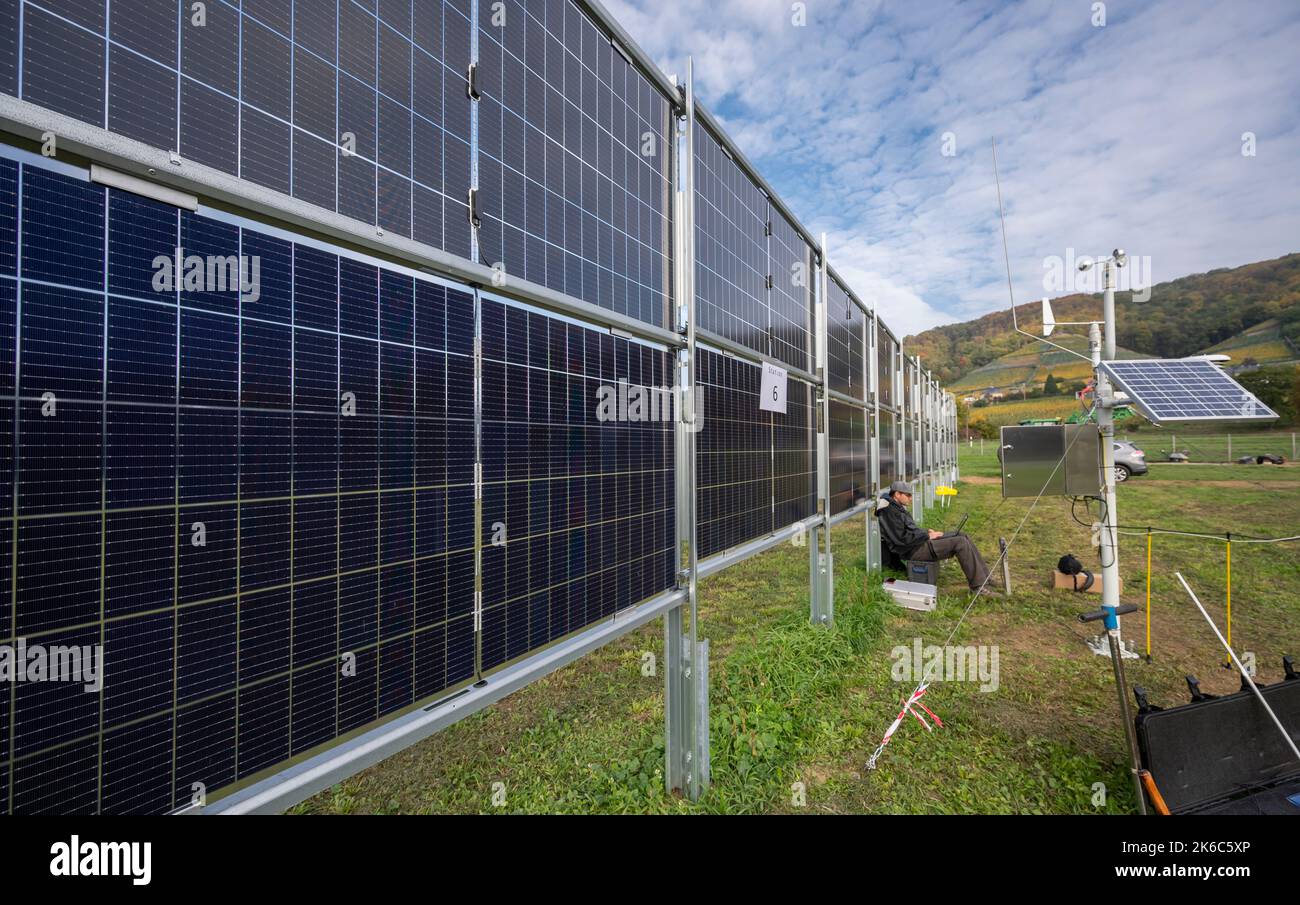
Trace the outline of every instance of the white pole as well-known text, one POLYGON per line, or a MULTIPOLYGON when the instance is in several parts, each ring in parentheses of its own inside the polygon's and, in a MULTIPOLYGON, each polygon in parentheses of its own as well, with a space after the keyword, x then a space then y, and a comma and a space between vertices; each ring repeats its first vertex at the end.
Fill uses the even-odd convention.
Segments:
MULTIPOLYGON (((1090 351, 1094 368, 1097 406, 1097 419, 1102 457, 1102 486, 1105 505, 1100 542, 1100 552, 1102 568, 1102 605, 1113 608, 1119 606, 1119 580, 1116 488, 1113 441, 1114 433, 1113 395, 1108 378, 1101 368, 1101 340, 1099 328, 1095 323, 1090 326, 1090 351)), ((1107 345, 1113 345, 1113 303, 1107 306, 1109 317, 1105 330, 1107 345)))
POLYGON ((1300 760, 1300 751, 1290 733, 1282 724, 1271 707, 1264 698, 1250 675, 1246 670, 1180 572, 1175 572, 1175 574, 1205 619, 1258 700, 1268 713, 1297 759, 1300 760))
POLYGON ((1114 291, 1116 262, 1112 259, 1103 264, 1103 277, 1104 299, 1103 315, 1105 324, 1104 345, 1104 359, 1108 361, 1114 361, 1116 356, 1115 317, 1115 308, 1114 291))

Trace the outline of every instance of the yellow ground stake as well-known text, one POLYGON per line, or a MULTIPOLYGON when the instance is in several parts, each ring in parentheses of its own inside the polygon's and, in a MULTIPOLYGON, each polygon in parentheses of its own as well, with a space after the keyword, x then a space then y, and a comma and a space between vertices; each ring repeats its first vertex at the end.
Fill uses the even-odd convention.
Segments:
POLYGON ((1147 536, 1146 581, 1146 654, 1148 663, 1151 659, 1151 571, 1152 549, 1152 533, 1148 527, 1147 536))
MULTIPOLYGON (((1232 612, 1231 607, 1231 544, 1230 533, 1225 535, 1226 541, 1226 640, 1229 646, 1231 645, 1232 612)), ((1224 665, 1224 669, 1230 669, 1232 665, 1230 658, 1224 665)))

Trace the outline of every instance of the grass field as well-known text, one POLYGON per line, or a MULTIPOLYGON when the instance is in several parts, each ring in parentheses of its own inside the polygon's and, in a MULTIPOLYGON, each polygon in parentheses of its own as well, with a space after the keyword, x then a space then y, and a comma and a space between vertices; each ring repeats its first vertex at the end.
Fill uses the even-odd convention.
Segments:
MULTIPOLYGON (((904 610, 886 600, 864 568, 862 521, 835 530, 836 626, 823 630, 807 624, 807 551, 791 546, 771 551, 701 583, 701 635, 711 639, 712 788, 698 804, 679 800, 663 790, 663 678, 642 676, 643 653, 652 651, 662 664, 662 627, 650 625, 294 809, 300 813, 570 812, 575 813, 1060 813, 1131 812, 1134 806, 1109 660, 1089 653, 1076 613, 1099 604, 1098 596, 1046 591, 1046 578, 1059 555, 1071 551, 1096 570, 1089 529, 1072 521, 1067 501, 1045 497, 1029 515, 1030 500, 1001 500, 992 443, 983 456, 963 448, 960 490, 950 510, 932 510, 927 520, 934 527, 970 512, 968 529, 986 556, 1025 519, 1011 554, 1014 597, 978 601, 954 640, 963 645, 998 645, 1000 680, 997 691, 983 692, 971 681, 934 684, 926 701, 946 725, 927 735, 914 720, 904 724, 872 774, 861 767, 912 685, 891 680, 891 648, 942 642, 966 605, 964 582, 954 562, 942 566, 940 608, 929 615, 904 610), (493 783, 505 784, 505 806, 492 805, 493 783), (1091 802, 1099 781, 1110 793, 1101 808, 1091 802), (797 802, 792 786, 806 788, 806 802, 797 802)), ((1157 465, 1120 488, 1121 524, 1259 535, 1300 534, 1300 466, 1157 465)), ((1180 569, 1222 625, 1225 599, 1223 542, 1157 536, 1154 541, 1151 619, 1152 661, 1129 661, 1129 681, 1149 688, 1152 703, 1168 706, 1187 700, 1183 674, 1196 674, 1209 693, 1234 692, 1239 680, 1221 666, 1224 655, 1172 575, 1180 569)), ((1300 558, 1295 547, 1233 544, 1232 635, 1239 652, 1254 652, 1262 682, 1279 680, 1283 653, 1300 654, 1300 558)), ((1145 603, 1145 537, 1124 537, 1120 555, 1126 602, 1145 603)), ((1142 613, 1124 618, 1124 634, 1145 648, 1145 622, 1142 613)))

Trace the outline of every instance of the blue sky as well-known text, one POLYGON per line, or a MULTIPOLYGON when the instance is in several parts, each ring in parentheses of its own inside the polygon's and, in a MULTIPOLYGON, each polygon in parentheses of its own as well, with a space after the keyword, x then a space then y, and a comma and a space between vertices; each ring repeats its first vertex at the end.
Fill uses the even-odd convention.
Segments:
POLYGON ((1044 285, 1052 258, 1108 253, 1116 245, 1149 262, 1149 283, 1300 251, 1300 3, 1295 0, 1111 0, 1099 27, 1095 0, 994 0, 961 3, 918 0, 805 0, 805 26, 794 25, 797 4, 784 0, 607 0, 607 7, 668 74, 683 72, 688 54, 695 58, 697 94, 812 231, 827 231, 834 265, 897 332, 912 333, 936 324, 965 320, 1008 305, 990 150, 996 137, 1017 302, 1064 294, 1077 287, 1044 285), (1254 134, 1254 156, 1243 155, 1243 133, 1254 134), (944 155, 945 132, 956 152, 944 155))

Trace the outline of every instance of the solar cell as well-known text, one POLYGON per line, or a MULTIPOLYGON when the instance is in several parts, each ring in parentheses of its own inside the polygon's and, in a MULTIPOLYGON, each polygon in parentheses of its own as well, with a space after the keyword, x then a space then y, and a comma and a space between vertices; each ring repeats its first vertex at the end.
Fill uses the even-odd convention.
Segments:
POLYGON ((1274 420, 1279 416, 1215 364, 1203 358, 1172 360, 1139 360, 1103 362, 1102 367, 1120 390, 1126 393, 1139 410, 1154 423, 1200 421, 1255 421, 1274 420))

